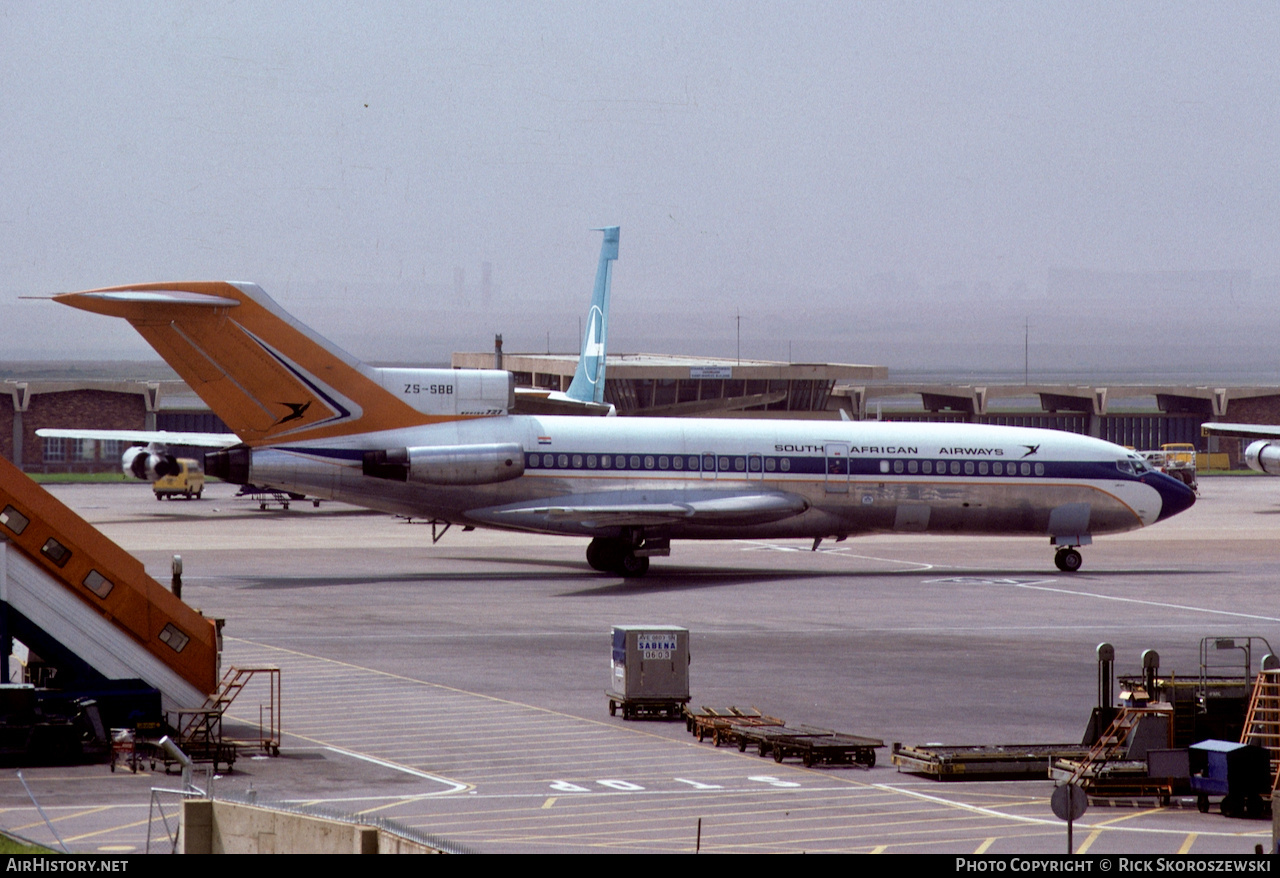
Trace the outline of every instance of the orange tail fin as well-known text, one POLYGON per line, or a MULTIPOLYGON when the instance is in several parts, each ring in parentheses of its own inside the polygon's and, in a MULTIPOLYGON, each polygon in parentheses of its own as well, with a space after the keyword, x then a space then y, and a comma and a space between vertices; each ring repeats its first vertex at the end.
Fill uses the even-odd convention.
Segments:
POLYGON ((247 444, 318 439, 413 426, 449 419, 418 411, 384 387, 376 372, 294 320, 257 286, 245 283, 186 282, 125 286, 56 295, 54 300, 88 311, 125 318, 210 407, 247 444))

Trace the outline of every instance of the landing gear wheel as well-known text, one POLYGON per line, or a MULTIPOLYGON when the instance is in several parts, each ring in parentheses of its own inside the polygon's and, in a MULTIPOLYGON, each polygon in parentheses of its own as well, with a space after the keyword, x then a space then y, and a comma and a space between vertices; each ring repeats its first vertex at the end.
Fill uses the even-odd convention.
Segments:
POLYGON ((626 552, 621 558, 618 564, 618 571, 625 577, 639 577, 644 575, 648 571, 650 564, 650 559, 646 556, 637 556, 630 552, 626 552))
POLYGON ((1082 564, 1082 556, 1075 548, 1065 548, 1058 550, 1055 556, 1055 564, 1061 571, 1070 573, 1078 571, 1082 564))
POLYGON ((600 572, 614 572, 617 567, 618 549, 614 541, 601 538, 595 538, 590 543, 586 551, 586 560, 591 568, 600 572))

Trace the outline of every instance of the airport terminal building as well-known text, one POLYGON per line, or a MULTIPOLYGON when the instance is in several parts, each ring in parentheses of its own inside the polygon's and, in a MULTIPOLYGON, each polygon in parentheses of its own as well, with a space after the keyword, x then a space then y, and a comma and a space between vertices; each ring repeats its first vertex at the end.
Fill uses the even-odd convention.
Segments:
MULTIPOLYGON (((648 354, 609 355, 604 399, 623 417, 743 417, 793 419, 948 421, 1047 428, 1087 434, 1141 450, 1158 449, 1166 443, 1190 443, 1200 451, 1223 451, 1239 466, 1240 441, 1201 436, 1200 424, 1216 420, 1270 424, 1280 423, 1280 386, 1217 387, 1209 386, 900 383, 890 380, 887 367, 875 365, 796 363, 648 354)), ((28 472, 103 472, 116 470, 125 442, 40 438, 34 433, 38 428, 229 432, 219 418, 161 362, 80 366, 53 364, 12 364, 0 370, 0 391, 9 401, 0 405, 0 454, 28 472)), ((514 372, 518 386, 566 390, 576 367, 576 354, 501 354, 501 367, 514 372)), ((495 368, 495 352, 453 354, 453 368, 495 368)))

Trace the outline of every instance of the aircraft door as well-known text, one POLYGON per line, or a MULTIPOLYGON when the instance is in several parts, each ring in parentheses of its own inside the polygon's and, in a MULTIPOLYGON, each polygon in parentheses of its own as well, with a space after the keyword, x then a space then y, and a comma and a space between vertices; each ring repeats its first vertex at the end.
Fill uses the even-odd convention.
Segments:
POLYGON ((824 447, 825 455, 825 488, 828 493, 849 493, 850 474, 849 446, 845 443, 826 443, 824 447))

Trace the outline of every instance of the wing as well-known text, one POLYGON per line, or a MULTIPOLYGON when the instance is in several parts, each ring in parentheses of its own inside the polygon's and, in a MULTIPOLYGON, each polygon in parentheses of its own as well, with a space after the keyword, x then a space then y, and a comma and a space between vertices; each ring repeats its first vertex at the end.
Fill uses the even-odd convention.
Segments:
POLYGON ((107 430, 77 429, 60 429, 43 428, 36 430, 36 435, 42 438, 86 439, 163 445, 224 448, 240 444, 239 437, 230 433, 206 433, 163 431, 107 430))
POLYGON ((626 526, 652 526, 680 523, 716 526, 757 524, 776 521, 801 514, 809 508, 809 502, 801 496, 780 491, 716 491, 660 490, 637 492, 609 492, 585 495, 569 495, 541 500, 536 504, 516 504, 468 512, 469 516, 504 526, 542 527, 551 522, 558 524, 576 523, 587 529, 626 526))
POLYGON ((1219 436, 1266 439, 1280 439, 1280 425, 1243 424, 1239 423, 1207 423, 1202 425, 1202 429, 1206 434, 1219 436))

